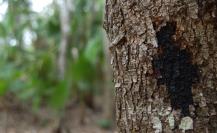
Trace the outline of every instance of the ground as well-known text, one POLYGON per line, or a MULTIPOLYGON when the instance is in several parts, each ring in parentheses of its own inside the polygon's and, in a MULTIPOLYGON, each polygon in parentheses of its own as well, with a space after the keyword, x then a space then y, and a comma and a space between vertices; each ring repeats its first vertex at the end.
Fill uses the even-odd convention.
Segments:
MULTIPOLYGON (((0 108, 0 133, 54 133, 58 126, 59 120, 58 114, 53 112, 49 109, 42 109, 36 113, 33 114, 33 113, 27 110, 23 109, 21 109, 18 107, 13 106, 13 108, 0 108)), ((67 117, 62 121, 64 121, 64 125, 68 130, 69 131, 65 133, 113 133, 113 131, 111 130, 107 130, 103 129, 98 126, 97 122, 100 118, 101 113, 98 113, 88 109, 86 112, 85 119, 85 124, 81 125, 79 121, 80 117, 80 112, 78 107, 71 107, 67 112, 67 117)))

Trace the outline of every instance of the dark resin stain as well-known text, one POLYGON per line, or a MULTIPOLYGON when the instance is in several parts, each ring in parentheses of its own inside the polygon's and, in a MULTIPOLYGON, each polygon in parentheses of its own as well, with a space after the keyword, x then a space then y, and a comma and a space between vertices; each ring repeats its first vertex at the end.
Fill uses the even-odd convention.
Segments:
POLYGON ((195 84, 198 80, 198 70, 197 66, 192 64, 191 58, 191 54, 185 49, 180 49, 180 47, 172 38, 173 35, 175 35, 176 29, 176 23, 174 22, 167 22, 166 26, 163 26, 156 34, 158 42, 158 47, 159 52, 157 56, 154 58, 153 62, 153 66, 154 70, 157 80, 158 85, 166 85, 167 89, 170 99, 171 103, 171 107, 176 110, 177 109, 181 109, 181 112, 183 116, 189 116, 190 114, 189 109, 189 105, 193 105, 192 91, 191 89, 194 82, 195 84))

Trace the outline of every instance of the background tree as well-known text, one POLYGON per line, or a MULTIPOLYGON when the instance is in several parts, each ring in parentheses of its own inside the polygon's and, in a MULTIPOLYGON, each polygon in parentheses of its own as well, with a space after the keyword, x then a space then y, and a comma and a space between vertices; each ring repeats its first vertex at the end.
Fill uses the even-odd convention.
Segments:
POLYGON ((216 23, 217 17, 217 2, 214 0, 207 1, 203 0, 195 1, 197 0, 175 0, 171 1, 165 0, 156 0, 152 1, 146 0, 125 0, 106 0, 106 10, 104 27, 107 33, 110 43, 109 48, 111 52, 111 59, 114 72, 114 77, 116 97, 116 116, 119 132, 130 133, 140 132, 144 133, 159 132, 187 132, 202 133, 206 132, 215 133, 217 130, 217 117, 216 113, 217 109, 216 98, 217 94, 216 87, 217 70, 216 59, 216 55, 217 27, 216 23))
MULTIPOLYGON (((107 117, 102 120, 100 118, 103 113, 104 99, 103 94, 107 84, 102 84, 104 81, 104 66, 107 66, 104 58, 103 47, 102 24, 103 8, 104 0, 95 0, 91 1, 83 0, 76 1, 70 0, 49 0, 44 1, 30 0, 0 0, 0 10, 4 5, 7 13, 0 14, 0 70, 0 85, 1 105, 6 105, 7 107, 0 107, 1 109, 5 109, 17 111, 17 108, 26 113, 12 113, 18 115, 31 113, 33 114, 27 118, 31 118, 36 115, 36 121, 38 121, 40 114, 49 110, 49 114, 41 118, 47 123, 46 118, 54 113, 58 118, 55 129, 61 127, 60 133, 69 130, 73 130, 71 124, 73 125, 78 120, 83 121, 84 124, 99 125, 106 128, 111 126, 111 122, 107 121, 107 117), (34 9, 35 3, 38 7, 49 1, 51 3, 45 7, 40 11, 34 9), (78 109, 83 110, 74 113, 78 109), (74 114, 75 118, 71 119, 74 114)), ((111 72, 105 75, 110 77, 111 72)), ((73 127, 78 129, 81 125, 73 127)), ((111 113, 110 109, 105 111, 111 113)), ((105 90, 112 91, 112 88, 105 90)), ((31 124, 24 120, 24 123, 31 124)), ((0 118, 2 113, 0 110, 0 118)), ((0 131, 1 133, 1 124, 0 131)))
POLYGON ((61 43, 59 49, 58 66, 59 75, 60 79, 64 79, 66 63, 66 57, 67 47, 69 43, 70 31, 70 13, 73 13, 69 11, 73 9, 70 9, 70 5, 73 5, 73 1, 65 0, 61 1, 58 1, 58 3, 60 14, 61 30, 62 34, 61 35, 61 43))

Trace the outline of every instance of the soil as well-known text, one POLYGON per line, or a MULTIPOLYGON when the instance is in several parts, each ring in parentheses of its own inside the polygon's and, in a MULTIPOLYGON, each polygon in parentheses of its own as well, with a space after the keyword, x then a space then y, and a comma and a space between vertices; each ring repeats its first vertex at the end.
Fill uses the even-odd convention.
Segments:
MULTIPOLYGON (((9 108, 11 109, 5 108, 0 108, 0 133, 60 133, 60 132, 57 131, 60 120, 60 118, 58 114, 49 109, 42 109, 36 113, 34 113, 34 114, 27 110, 16 108, 9 108)), ((100 126, 96 122, 101 119, 100 113, 97 113, 91 110, 86 110, 85 116, 84 123, 82 126, 80 123, 80 112, 78 107, 73 107, 75 108, 70 108, 66 113, 65 111, 66 117, 62 120, 62 124, 64 128, 61 133, 115 133, 111 130, 106 130, 99 127, 100 126)))

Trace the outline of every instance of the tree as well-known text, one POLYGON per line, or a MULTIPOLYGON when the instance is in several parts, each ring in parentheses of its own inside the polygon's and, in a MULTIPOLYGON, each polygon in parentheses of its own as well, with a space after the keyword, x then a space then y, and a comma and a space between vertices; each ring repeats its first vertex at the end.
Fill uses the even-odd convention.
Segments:
POLYGON ((170 132, 187 132, 202 133, 206 132, 215 133, 217 130, 217 93, 216 89, 217 67, 216 61, 217 51, 216 43, 217 39, 217 4, 216 0, 175 0, 171 1, 167 0, 124 0, 106 0, 106 9, 104 26, 110 43, 111 60, 114 73, 114 80, 116 91, 116 114, 119 132, 133 133, 170 132))
POLYGON ((7 37, 10 39, 15 39, 17 45, 20 50, 23 50, 23 46, 24 44, 23 40, 24 28, 30 28, 30 19, 21 19, 25 17, 23 16, 28 16, 29 18, 30 12, 30 2, 27 0, 13 1, 9 0, 7 1, 3 1, 8 3, 8 8, 6 13, 5 20, 7 23, 5 25, 8 29, 6 33, 9 35, 7 37))
POLYGON ((59 1, 60 18, 61 26, 61 33, 62 33, 61 37, 61 41, 59 49, 58 66, 60 79, 64 79, 65 70, 66 64, 66 56, 67 46, 69 42, 70 30, 70 10, 69 5, 73 4, 71 2, 73 1, 62 0, 64 1, 59 1))
POLYGON ((114 100, 113 102, 114 95, 112 83, 112 79, 111 66, 108 65, 110 61, 110 58, 108 46, 108 40, 104 34, 104 45, 103 49, 104 49, 105 60, 103 72, 104 72, 104 83, 103 83, 105 87, 104 92, 104 103, 105 103, 103 107, 104 117, 106 119, 109 121, 112 121, 114 118, 114 100))

